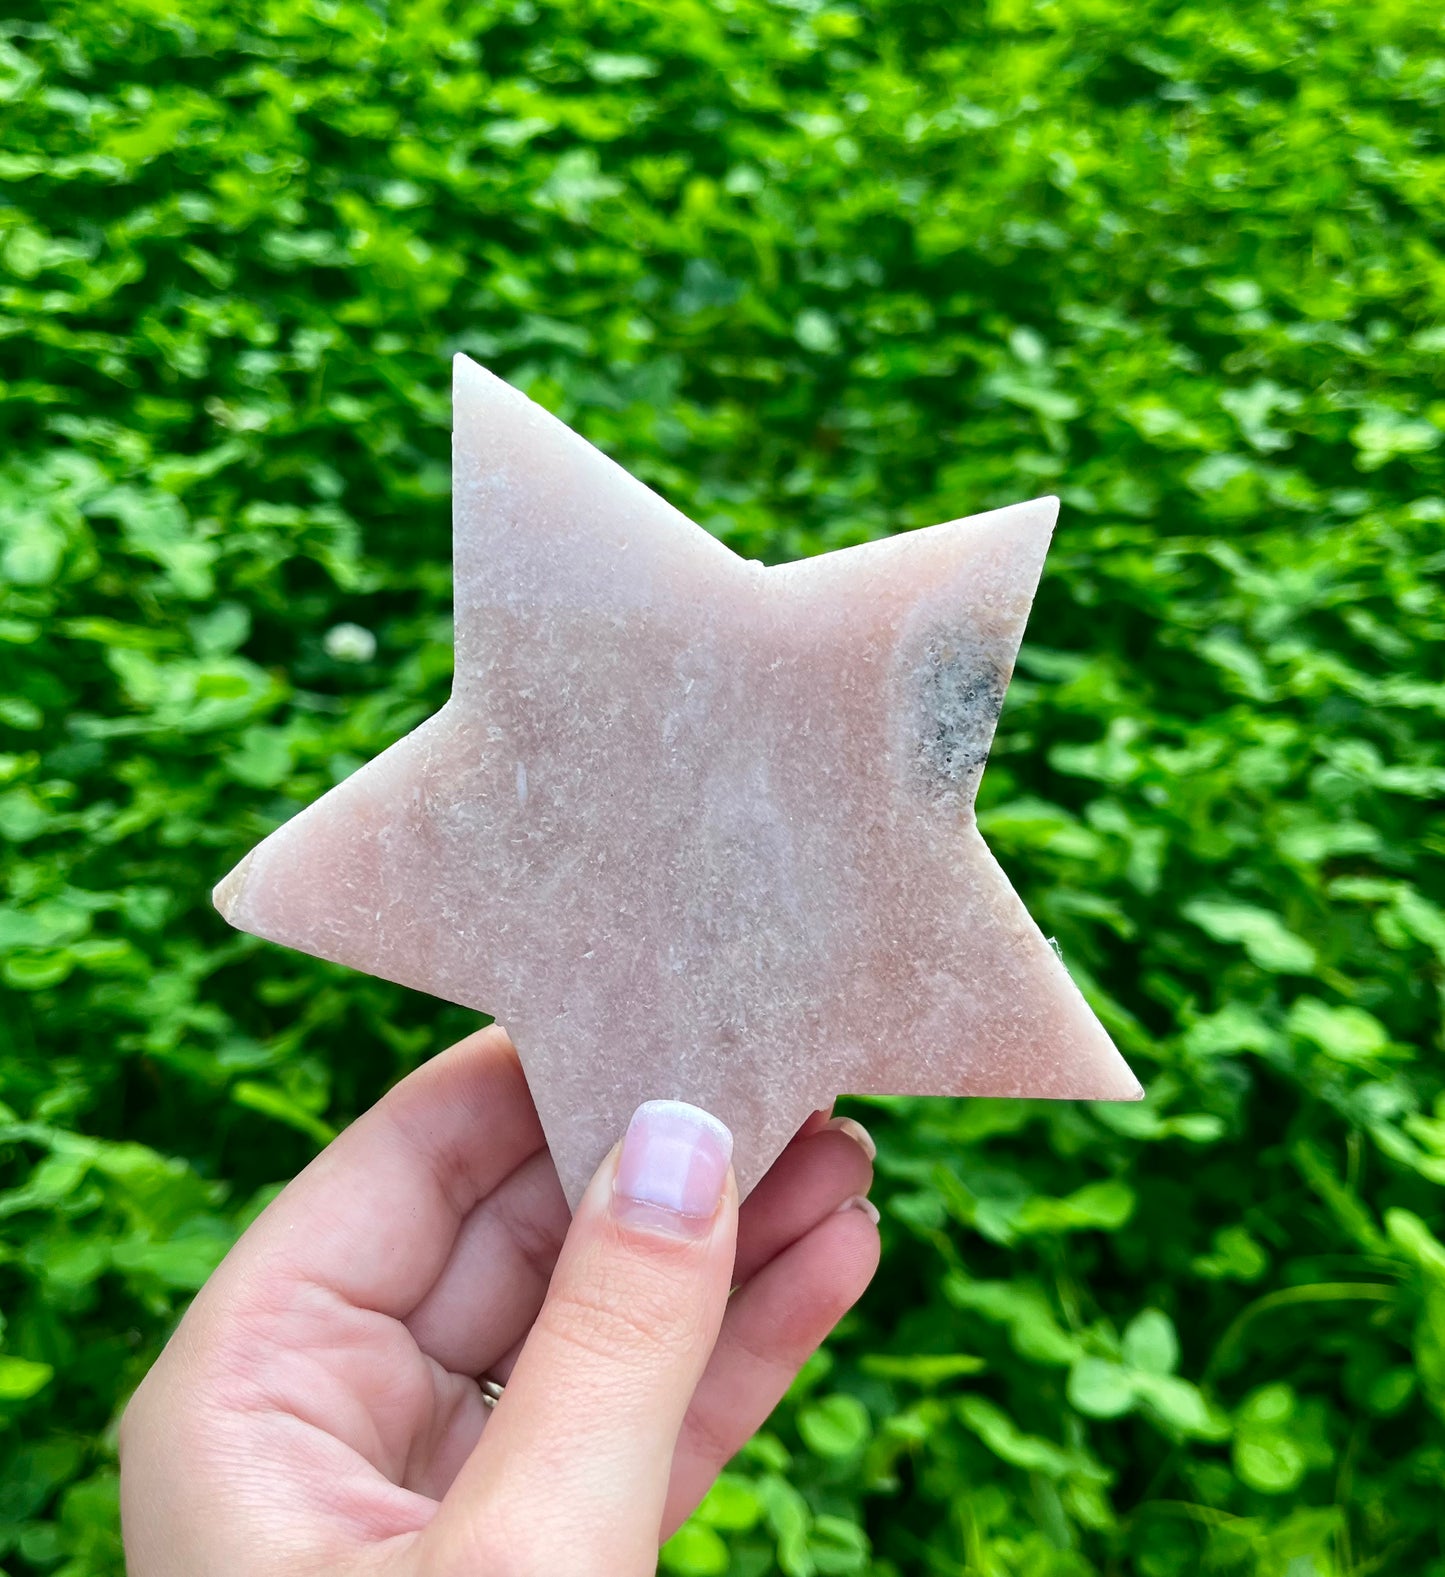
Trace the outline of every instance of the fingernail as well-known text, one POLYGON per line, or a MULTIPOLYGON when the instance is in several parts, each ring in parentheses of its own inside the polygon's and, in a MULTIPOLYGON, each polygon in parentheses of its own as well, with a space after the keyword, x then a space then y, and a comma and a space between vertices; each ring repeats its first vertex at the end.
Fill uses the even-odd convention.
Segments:
POLYGON ((830 1109, 818 1109, 811 1113, 799 1129, 795 1137, 800 1138, 806 1138, 823 1128, 829 1119, 830 1109))
POLYGON ((877 1154, 876 1144, 865 1127, 853 1118, 845 1116, 833 1118, 822 1126, 822 1131, 835 1131, 845 1134, 859 1145, 870 1160, 875 1159, 877 1154))
POLYGON ((881 1220, 880 1212, 870 1199, 863 1195, 855 1195, 845 1200, 838 1208, 836 1213, 840 1214, 853 1209, 859 1210, 868 1217, 875 1226, 879 1225, 881 1220))
POLYGON ((725 1125, 702 1109, 677 1101, 651 1101, 637 1108, 624 1139, 613 1188, 613 1213, 635 1225, 685 1236, 699 1236, 708 1229, 721 1201, 733 1148, 733 1137, 725 1125))

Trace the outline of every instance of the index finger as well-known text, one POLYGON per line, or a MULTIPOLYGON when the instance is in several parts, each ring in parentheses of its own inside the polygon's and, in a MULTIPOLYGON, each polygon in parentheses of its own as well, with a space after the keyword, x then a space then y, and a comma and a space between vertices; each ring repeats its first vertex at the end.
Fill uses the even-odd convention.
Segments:
POLYGON ((258 1277, 293 1279, 329 1289, 350 1304, 399 1319, 409 1314, 429 1291, 445 1265, 462 1220, 472 1208, 546 1144, 514 1049, 504 1032, 495 1025, 466 1038, 417 1069, 350 1125, 283 1190, 237 1245, 212 1281, 255 1287, 258 1277))

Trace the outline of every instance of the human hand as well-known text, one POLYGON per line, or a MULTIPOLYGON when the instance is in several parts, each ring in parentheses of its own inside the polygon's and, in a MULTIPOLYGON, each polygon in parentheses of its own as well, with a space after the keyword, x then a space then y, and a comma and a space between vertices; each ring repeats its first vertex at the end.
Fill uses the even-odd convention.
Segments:
POLYGON ((262 1214, 203 1288, 129 1406, 121 1424, 121 1508, 130 1577, 640 1577, 655 1570, 658 1545, 688 1515, 728 1459, 764 1421, 802 1363, 864 1289, 877 1263, 876 1215, 862 1198, 871 1180, 871 1147, 855 1124, 809 1122, 738 1212, 725 1130, 686 1107, 640 1116, 590 1184, 572 1224, 515 1054, 500 1029, 473 1035, 409 1076, 327 1148, 262 1214), (505 1395, 490 1413, 477 1382, 483 1375, 507 1382, 505 1395))

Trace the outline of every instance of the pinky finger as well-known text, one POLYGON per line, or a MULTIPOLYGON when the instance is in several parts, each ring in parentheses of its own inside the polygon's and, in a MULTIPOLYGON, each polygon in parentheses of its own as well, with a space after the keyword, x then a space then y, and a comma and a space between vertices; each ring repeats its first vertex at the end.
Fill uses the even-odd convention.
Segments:
POLYGON ((733 1293, 709 1364, 696 1391, 678 1438, 661 1534, 665 1540, 690 1515, 728 1461, 764 1423, 806 1360, 863 1293, 877 1268, 880 1249, 876 1211, 866 1200, 858 1198, 826 1217, 733 1293))

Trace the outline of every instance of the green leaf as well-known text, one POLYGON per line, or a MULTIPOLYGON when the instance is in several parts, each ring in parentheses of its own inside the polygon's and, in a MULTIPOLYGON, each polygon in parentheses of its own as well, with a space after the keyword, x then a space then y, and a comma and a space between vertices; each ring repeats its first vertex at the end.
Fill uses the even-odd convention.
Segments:
POLYGON ((907 1382, 926 1388, 932 1388, 958 1378, 978 1373, 987 1367, 985 1360, 972 1355, 956 1354, 887 1355, 873 1354, 862 1357, 861 1365, 865 1372, 881 1378, 907 1382))
POLYGON ((1286 928, 1278 916, 1269 911, 1250 905, 1227 900, 1199 899, 1184 904, 1182 913, 1217 941, 1242 945, 1250 960, 1260 968, 1275 973, 1308 973, 1315 967, 1316 952, 1308 943, 1286 928))
POLYGON ((1007 1328, 1011 1343, 1020 1356, 1033 1362, 1054 1365, 1068 1365, 1081 1355, 1080 1343, 1061 1326, 1048 1299, 1039 1288, 1023 1283, 972 1281, 959 1276, 950 1276, 944 1284, 950 1303, 960 1309, 976 1313, 1007 1328))
POLYGON ((1128 1219, 1134 1209, 1135 1197, 1131 1189, 1120 1180, 1111 1179, 1085 1185, 1063 1199, 1037 1198, 1029 1201, 1017 1217, 1016 1230, 1025 1235, 1048 1234, 1090 1229, 1116 1230, 1128 1219))
POLYGON ((1242 1433, 1233 1445, 1233 1459, 1236 1470, 1245 1484, 1263 1493, 1276 1495, 1288 1493, 1297 1488, 1304 1478, 1307 1466, 1302 1448, 1288 1435, 1280 1431, 1242 1433))
POLYGON ((276 1120, 305 1134, 322 1147, 335 1139, 336 1131, 314 1112, 305 1108, 290 1094, 274 1085, 254 1080, 239 1080, 231 1087, 230 1096, 236 1104, 276 1120))
POLYGON ((710 1527, 729 1532, 742 1532, 754 1527, 763 1515, 763 1505, 752 1483, 745 1478, 725 1471, 715 1481, 704 1497, 695 1516, 710 1527))
POLYGON ((1067 1393, 1070 1405, 1091 1417, 1115 1418, 1133 1409, 1136 1399, 1135 1377, 1127 1367, 1098 1358, 1086 1357, 1075 1363, 1070 1372, 1067 1393))
POLYGON ((794 336, 804 349, 819 354, 833 354, 840 348, 840 341, 837 329, 831 318, 824 312, 814 309, 809 309, 799 314, 794 326, 794 336))
POLYGON ((1402 1365, 1381 1373, 1370 1383, 1365 1398, 1366 1405, 1374 1412, 1384 1416, 1391 1416, 1399 1412, 1406 1404, 1416 1389, 1417 1380, 1413 1369, 1402 1365))
POLYGON ((1384 1026, 1374 1015, 1353 1006, 1333 1007, 1307 995, 1296 1000, 1289 1012, 1289 1026, 1292 1032, 1312 1042, 1329 1055, 1345 1062, 1369 1062, 1387 1049, 1390 1040, 1384 1026))
POLYGON ((1384 1217, 1386 1232, 1392 1244, 1428 1276, 1445 1286, 1445 1245, 1437 1239, 1423 1220, 1412 1212, 1396 1206, 1386 1211, 1384 1217))
POLYGON ((982 1397, 970 1396, 960 1400, 957 1405, 959 1418, 997 1457, 1013 1466, 1054 1479, 1062 1479, 1074 1474, 1083 1477, 1099 1477, 1097 1466, 1081 1453, 1063 1450, 1047 1440, 1021 1431, 1002 1410, 982 1397))
POLYGON ((844 1518, 823 1512, 816 1518, 808 1538, 808 1548, 820 1577, 867 1571, 871 1552, 869 1540, 862 1528, 844 1518))
POLYGON ((0 836, 12 843, 23 843, 51 829, 58 818, 37 795, 27 787, 21 786, 0 795, 0 836))
POLYGON ((22 587, 44 586, 55 580, 60 570, 67 543, 66 533, 43 514, 31 513, 9 519, 0 552, 0 582, 22 587))
POLYGON ((0 1403, 25 1401, 36 1395, 49 1384, 55 1373, 51 1365, 0 1353, 0 1403))
POLYGON ((660 1553, 660 1565, 664 1571, 677 1573, 684 1577, 721 1577, 729 1571, 730 1561, 727 1546, 711 1528, 694 1521, 683 1525, 663 1547, 660 1553))
POLYGON ((798 1428, 800 1436, 811 1451, 824 1458, 848 1458, 861 1451, 872 1433, 872 1423, 866 1408, 854 1397, 840 1393, 823 1398, 806 1406, 798 1415, 798 1428))
POLYGON ((290 740, 279 730, 256 726, 246 730, 240 737, 240 748, 226 755, 225 763, 232 776, 242 783, 258 788, 273 788, 284 782, 291 772, 294 762, 294 754, 290 740))
POLYGON ((1195 1258, 1191 1266, 1196 1273, 1209 1279, 1230 1279, 1248 1283, 1257 1280, 1267 1269, 1269 1260, 1263 1248, 1245 1227, 1231 1226, 1222 1229, 1214 1235, 1212 1252, 1195 1258))
POLYGON ((1123 1333, 1122 1344, 1125 1362, 1135 1369, 1158 1375, 1171 1374, 1177 1366, 1179 1359, 1179 1346, 1173 1323, 1161 1310, 1143 1310, 1133 1319, 1123 1333))
POLYGON ((167 1241, 155 1242, 138 1235, 117 1242, 112 1249, 112 1262, 118 1271, 140 1280, 154 1280, 164 1287, 189 1292, 197 1290, 214 1270, 231 1246, 228 1237, 215 1230, 197 1230, 167 1241))
POLYGON ((1424 454, 1440 443, 1443 434, 1439 427, 1384 406, 1376 406, 1351 430, 1350 440, 1360 452, 1359 463, 1363 469, 1373 470, 1400 456, 1424 454))
POLYGON ((635 81, 655 75, 659 68, 656 61, 640 55, 613 53, 600 51, 590 55, 587 60, 587 71, 600 82, 613 84, 635 81))
POLYGON ((1238 1413, 1232 1458, 1240 1478, 1250 1487, 1267 1494, 1284 1494, 1296 1489, 1303 1480, 1309 1466, 1308 1448, 1302 1434, 1295 1394, 1289 1386, 1275 1382, 1251 1392, 1238 1413))
POLYGON ((1178 1376, 1140 1373, 1136 1380, 1139 1398, 1171 1428, 1188 1437, 1215 1441, 1228 1438, 1230 1431, 1229 1420, 1209 1403, 1194 1385, 1178 1376))
POLYGON ((0 976, 9 985, 21 991, 35 991, 44 990, 62 983, 69 977, 76 963, 73 953, 69 949, 42 953, 26 952, 12 953, 0 968, 0 976))

